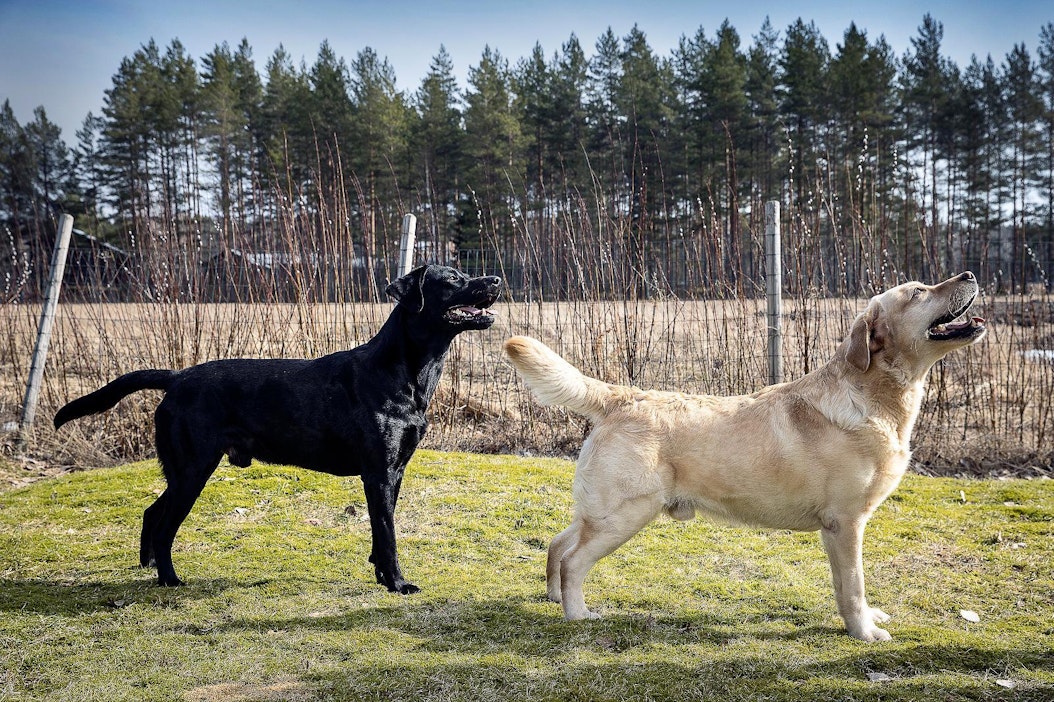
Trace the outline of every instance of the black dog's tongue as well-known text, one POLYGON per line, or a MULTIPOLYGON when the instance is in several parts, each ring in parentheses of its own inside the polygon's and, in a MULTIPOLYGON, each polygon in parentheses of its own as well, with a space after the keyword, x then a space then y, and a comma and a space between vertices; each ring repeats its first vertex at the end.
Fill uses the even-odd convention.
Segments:
POLYGON ((456 310, 469 315, 475 316, 485 314, 493 314, 489 310, 477 308, 469 305, 465 305, 456 308, 456 310))

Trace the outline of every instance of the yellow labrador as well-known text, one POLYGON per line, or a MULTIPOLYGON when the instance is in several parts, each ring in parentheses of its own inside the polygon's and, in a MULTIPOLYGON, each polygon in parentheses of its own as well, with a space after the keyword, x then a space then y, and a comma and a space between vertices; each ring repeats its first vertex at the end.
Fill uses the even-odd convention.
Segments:
POLYGON ((909 463, 911 433, 923 398, 925 377, 932 365, 952 350, 977 342, 985 333, 983 319, 965 316, 979 289, 973 273, 965 272, 933 287, 912 281, 873 297, 829 362, 796 381, 770 386, 750 395, 723 397, 653 391, 608 384, 584 375, 539 341, 522 335, 508 339, 503 347, 515 368, 543 404, 564 406, 593 420, 594 426, 581 451, 574 480, 575 515, 570 526, 554 538, 548 552, 547 587, 549 598, 561 603, 568 621, 598 616, 586 608, 582 588, 587 573, 598 560, 615 550, 663 511, 677 519, 691 519, 696 512, 754 526, 808 531, 819 530, 830 562, 838 609, 850 635, 865 641, 889 640, 889 633, 876 625, 890 618, 866 602, 861 548, 865 523, 882 501, 895 489, 909 463))

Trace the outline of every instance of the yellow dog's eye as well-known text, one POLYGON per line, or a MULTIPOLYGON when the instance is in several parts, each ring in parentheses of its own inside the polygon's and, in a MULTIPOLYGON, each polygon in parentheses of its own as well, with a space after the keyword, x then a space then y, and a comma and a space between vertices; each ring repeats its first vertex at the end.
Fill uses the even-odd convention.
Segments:
POLYGON ((911 299, 916 299, 922 295, 926 291, 922 288, 914 288, 912 291, 911 299))

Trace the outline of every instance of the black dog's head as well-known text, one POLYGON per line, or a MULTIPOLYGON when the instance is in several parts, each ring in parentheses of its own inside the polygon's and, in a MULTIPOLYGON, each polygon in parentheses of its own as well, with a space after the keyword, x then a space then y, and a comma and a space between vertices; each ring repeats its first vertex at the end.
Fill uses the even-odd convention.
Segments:
POLYGON ((487 308, 497 300, 501 290, 502 278, 494 276, 470 277, 455 269, 443 266, 430 265, 417 268, 392 282, 386 289, 386 293, 411 313, 428 317, 445 325, 456 332, 472 329, 486 329, 494 323, 494 316, 487 308))

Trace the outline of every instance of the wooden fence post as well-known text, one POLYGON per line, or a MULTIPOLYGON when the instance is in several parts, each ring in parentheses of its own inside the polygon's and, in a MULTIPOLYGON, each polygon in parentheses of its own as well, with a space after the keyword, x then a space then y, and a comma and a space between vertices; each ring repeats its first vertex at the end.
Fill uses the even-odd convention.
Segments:
POLYGON ((782 351, 781 306, 782 276, 780 220, 780 201, 770 201, 765 203, 766 292, 767 304, 768 358, 769 384, 782 383, 782 351))
POLYGON ((413 267, 415 248, 416 216, 409 213, 404 216, 402 226, 402 234, 400 248, 400 255, 398 269, 398 278, 406 275, 413 267))
POLYGON ((22 441, 26 438, 35 418, 41 383, 66 262, 67 254, 74 221, 72 216, 64 213, 60 220, 58 233, 51 262, 48 286, 39 323, 38 333, 32 359, 19 429, 22 441))

